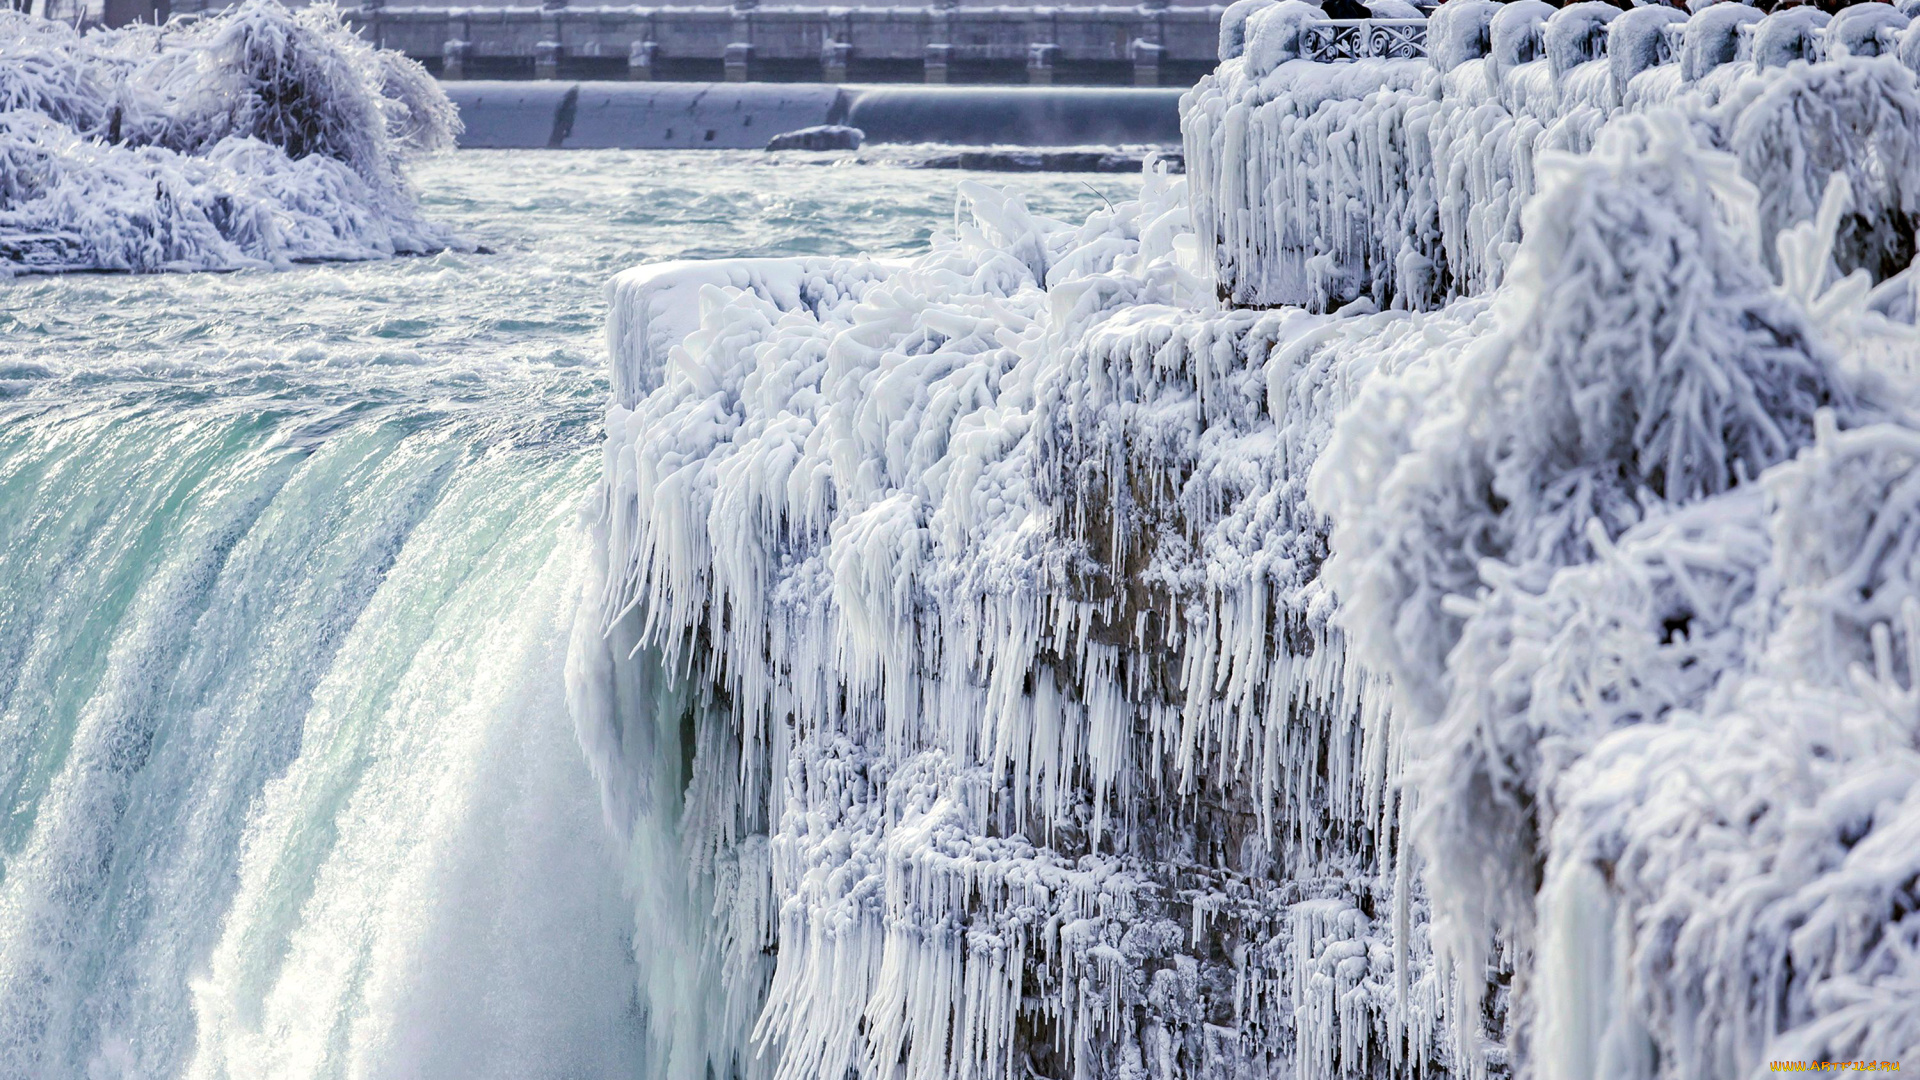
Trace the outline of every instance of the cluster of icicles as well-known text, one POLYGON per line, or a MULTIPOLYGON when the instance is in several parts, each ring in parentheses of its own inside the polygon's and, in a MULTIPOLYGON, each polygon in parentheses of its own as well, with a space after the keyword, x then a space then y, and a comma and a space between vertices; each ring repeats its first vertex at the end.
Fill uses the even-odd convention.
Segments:
POLYGON ((1033 215, 1016 194, 963 183, 951 231, 912 260, 749 260, 636 268, 611 286, 613 381, 599 525, 605 592, 575 655, 572 701, 617 826, 687 873, 676 908, 699 941, 697 971, 646 980, 670 1076, 1016 1078, 1485 1075, 1735 1078, 1776 1059, 1911 1058, 1920 1052, 1920 340, 1890 221, 1906 229, 1920 88, 1897 58, 1850 56, 1710 75, 1618 108, 1556 103, 1551 57, 1503 70, 1479 57, 1418 77, 1399 62, 1228 64, 1188 96, 1189 178, 1148 167, 1141 195, 1070 225, 1033 215), (644 785, 614 765, 638 739, 621 700, 662 708, 674 764, 644 785), (1440 189, 1387 184, 1383 161, 1446 129, 1461 139, 1440 189), (1321 244, 1304 273, 1367 285, 1258 309, 1220 301, 1290 284, 1285 252, 1321 244), (620 692, 622 664, 669 673, 671 688, 620 692), (1788 123, 1796 109, 1860 124, 1788 123))
POLYGON ((1843 270, 1865 265, 1885 277, 1910 260, 1920 174, 1910 69, 1920 69, 1920 31, 1892 4, 1862 2, 1832 17, 1807 6, 1766 15, 1741 4, 1712 4, 1693 16, 1660 4, 1623 11, 1596 0, 1555 8, 1540 0, 1448 2, 1427 21, 1427 58, 1328 64, 1300 60, 1304 28, 1324 16, 1301 0, 1238 0, 1222 23, 1222 63, 1185 100, 1186 151, 1201 239, 1224 300, 1251 305, 1298 304, 1325 310, 1365 296, 1380 305, 1426 310, 1497 287, 1515 255, 1523 209, 1538 189, 1534 163, 1546 150, 1586 153, 1611 116, 1665 106, 1685 115, 1702 141, 1731 153, 1760 191, 1760 225, 1767 236, 1812 214, 1829 174, 1845 172, 1857 200, 1838 252, 1843 270), (1822 56, 1875 62, 1807 63, 1822 56))
POLYGON ((322 260, 362 260, 438 250, 460 242, 422 217, 404 170, 418 156, 451 147, 460 122, 452 105, 425 69, 400 54, 364 43, 328 4, 290 12, 274 0, 247 0, 221 14, 81 33, 67 24, 0 8, 0 277, 23 272, 228 270, 322 260))

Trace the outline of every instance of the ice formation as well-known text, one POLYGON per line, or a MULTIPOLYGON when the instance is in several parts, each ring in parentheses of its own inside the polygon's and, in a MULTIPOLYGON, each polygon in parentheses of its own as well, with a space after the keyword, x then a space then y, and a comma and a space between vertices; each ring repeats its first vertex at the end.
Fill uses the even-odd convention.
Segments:
POLYGON ((672 911, 671 962, 699 954, 698 975, 648 993, 671 1075, 983 1077, 1746 1076, 1772 1059, 1900 1059, 1920 1054, 1920 422, 1912 262, 1918 43, 1882 11, 1818 20, 1712 6, 1699 13, 1451 0, 1427 25, 1429 58, 1318 64, 1300 52, 1317 8, 1241 0, 1222 27, 1222 67, 1186 98, 1187 177, 1148 168, 1142 196, 1072 225, 1032 215, 1015 193, 961 184, 952 230, 912 260, 761 260, 637 267, 611 285, 613 386, 597 533, 605 587, 576 641, 571 700, 610 818, 651 866, 641 918, 672 911))
POLYGON ((319 260, 354 260, 438 250, 458 241, 421 217, 405 175, 405 164, 416 155, 450 147, 460 121, 428 73, 399 54, 369 47, 342 24, 334 8, 321 4, 292 14, 272 0, 248 0, 221 16, 81 34, 63 23, 0 9, 0 272, 219 270, 319 260))
POLYGON ((1875 63, 1794 65, 1788 55, 1812 47, 1806 12, 1789 9, 1754 26, 1755 9, 1719 4, 1691 20, 1664 6, 1622 14, 1608 4, 1449 2, 1437 10, 1428 27, 1429 58, 1325 64, 1300 61, 1300 33, 1318 9, 1293 0, 1264 7, 1249 20, 1247 53, 1222 63, 1184 102, 1186 153, 1203 247, 1213 262, 1223 300, 1250 305, 1297 304, 1324 309, 1365 296, 1380 305, 1423 310, 1497 287, 1515 252, 1522 209, 1538 187, 1533 163, 1547 150, 1585 151, 1610 115, 1664 105, 1684 114, 1709 144, 1732 151, 1744 175, 1760 188, 1762 255, 1773 259, 1769 236, 1810 215, 1831 172, 1846 171, 1857 199, 1839 256, 1844 270, 1872 263, 1880 277, 1908 264, 1913 255, 1920 104, 1909 71, 1890 56, 1875 63), (1722 63, 1715 58, 1738 46, 1759 57, 1722 63))

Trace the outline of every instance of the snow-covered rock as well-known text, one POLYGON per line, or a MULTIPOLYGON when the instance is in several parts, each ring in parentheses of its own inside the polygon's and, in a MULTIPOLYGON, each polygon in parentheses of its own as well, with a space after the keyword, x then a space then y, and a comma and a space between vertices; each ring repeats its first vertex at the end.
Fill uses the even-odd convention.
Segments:
POLYGON ((861 129, 844 125, 818 125, 778 134, 768 141, 767 151, 804 150, 818 151, 859 149, 865 139, 865 134, 861 129))

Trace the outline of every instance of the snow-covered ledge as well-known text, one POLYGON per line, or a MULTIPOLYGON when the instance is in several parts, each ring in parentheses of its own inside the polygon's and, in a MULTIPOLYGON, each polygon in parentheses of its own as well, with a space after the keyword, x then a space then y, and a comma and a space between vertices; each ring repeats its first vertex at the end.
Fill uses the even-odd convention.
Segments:
POLYGON ((725 290, 742 290, 753 294, 781 311, 813 310, 838 303, 842 298, 886 277, 897 264, 884 260, 822 257, 796 258, 769 257, 700 261, 671 261, 637 266, 617 274, 608 284, 607 342, 614 402, 629 408, 661 384, 672 350, 700 325, 704 306, 724 302, 725 290))

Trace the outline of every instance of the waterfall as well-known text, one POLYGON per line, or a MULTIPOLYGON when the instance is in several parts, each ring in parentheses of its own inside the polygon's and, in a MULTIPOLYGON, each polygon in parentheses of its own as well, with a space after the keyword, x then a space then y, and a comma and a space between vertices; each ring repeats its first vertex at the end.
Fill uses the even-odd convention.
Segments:
POLYGON ((502 417, 365 405, 235 404, 189 391, 13 409, 0 427, 0 960, 0 1074, 25 1077, 640 1076, 644 1022, 634 1010, 633 910, 566 707, 563 665, 591 573, 580 510, 596 464, 573 438, 528 439, 502 417))

